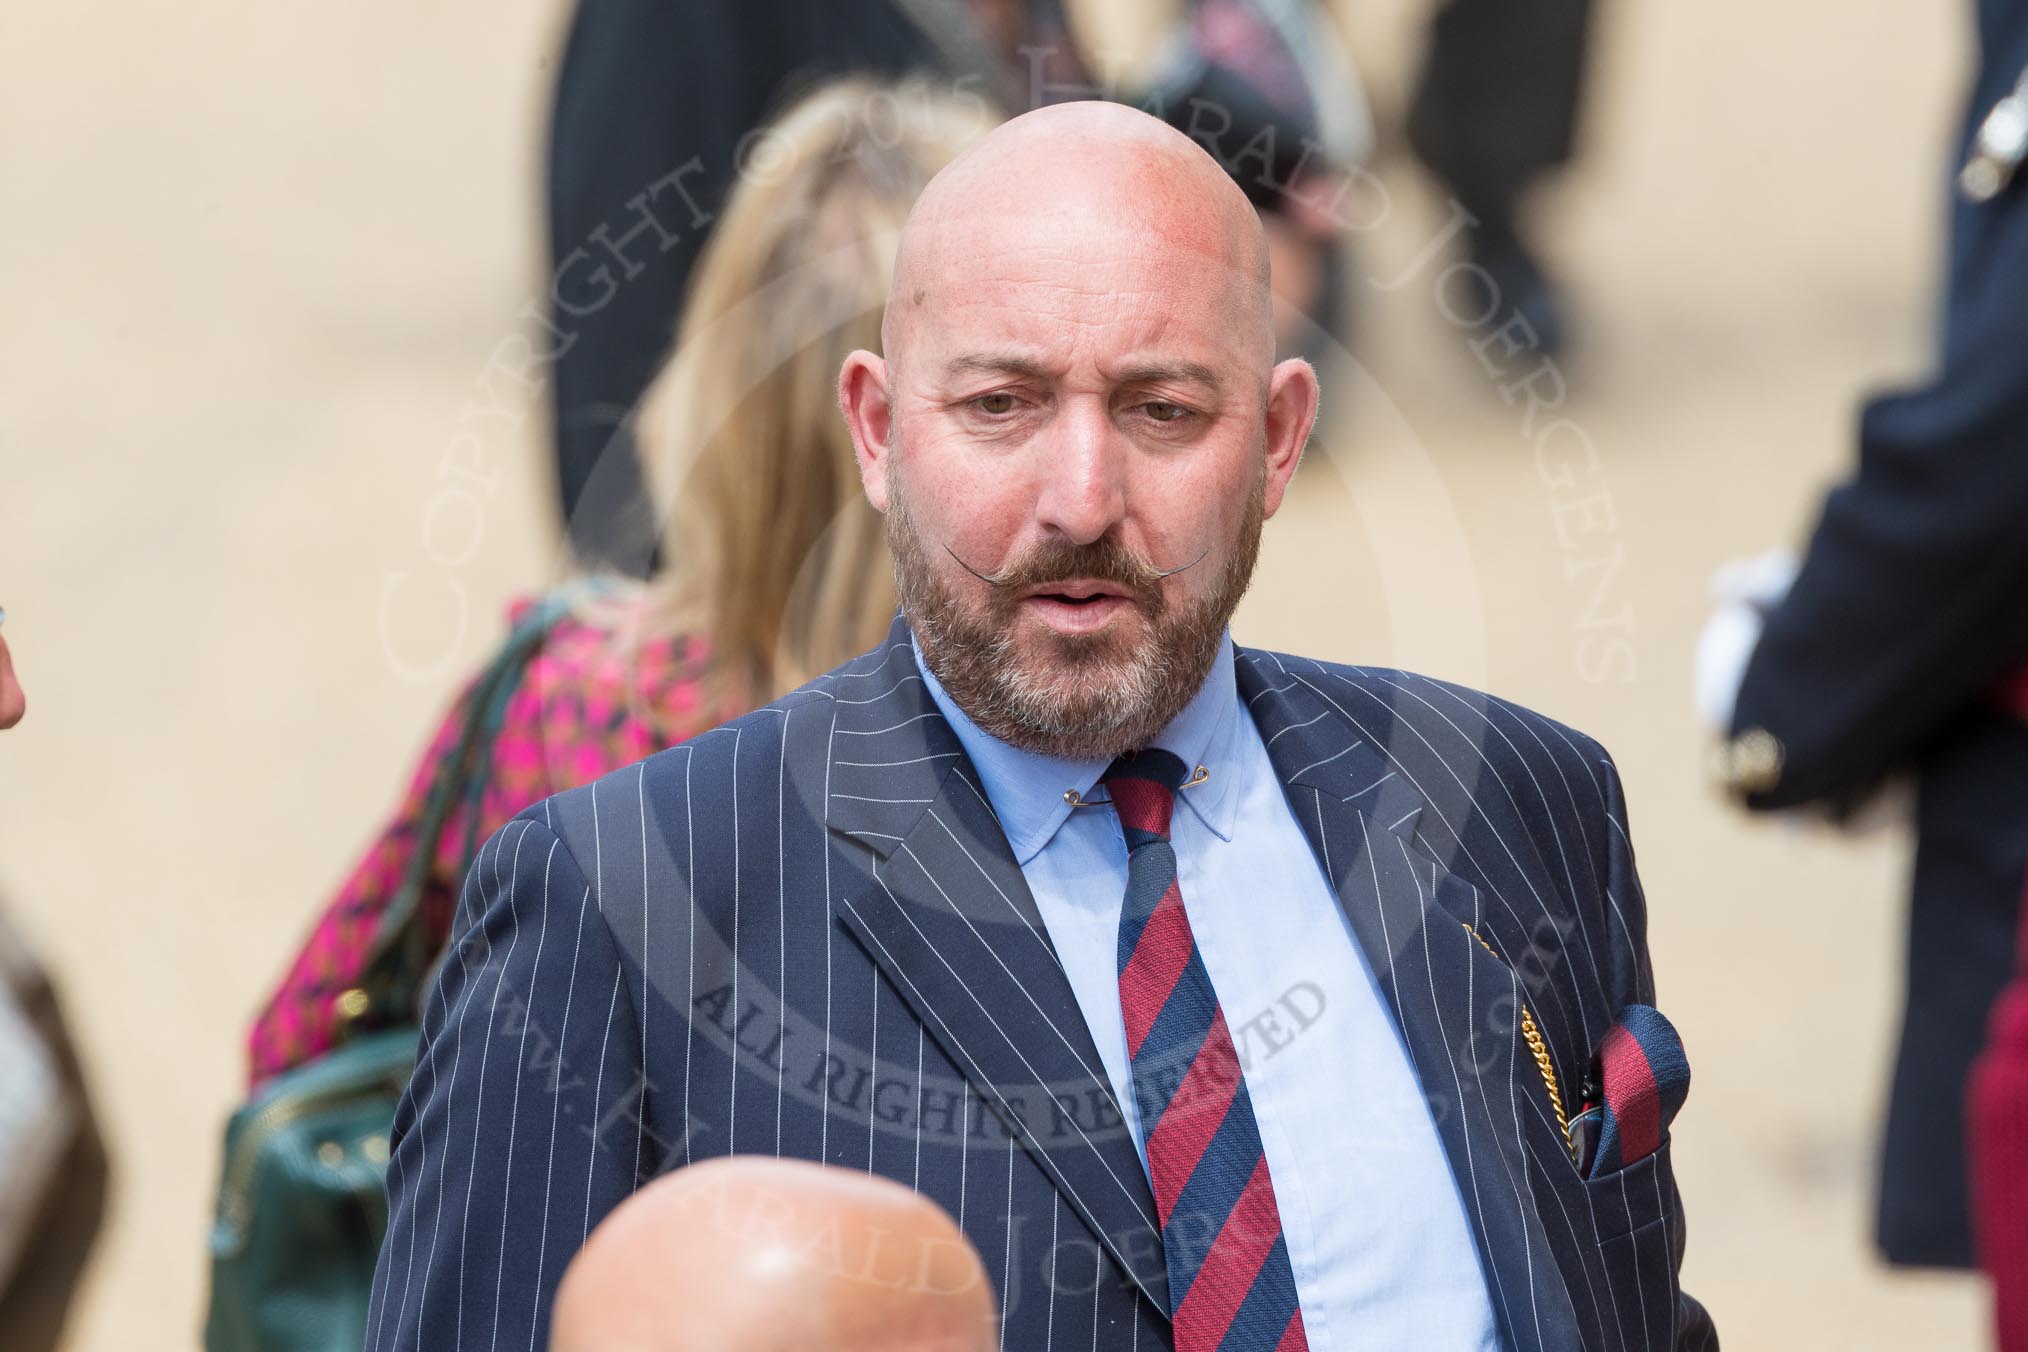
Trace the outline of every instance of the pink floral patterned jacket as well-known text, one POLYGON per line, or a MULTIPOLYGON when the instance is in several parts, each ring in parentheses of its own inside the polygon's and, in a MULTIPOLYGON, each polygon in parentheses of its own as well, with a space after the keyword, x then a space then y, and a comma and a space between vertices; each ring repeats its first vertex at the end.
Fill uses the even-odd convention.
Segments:
MULTIPOLYGON (((571 616, 561 620, 529 664, 507 707, 481 804, 477 839, 483 840, 519 812, 556 792, 575 787, 694 735, 742 711, 706 708, 704 644, 680 637, 622 646, 608 631, 571 616)), ((471 691, 468 686, 442 721, 412 775, 400 806, 330 901, 249 1033, 250 1081, 255 1085, 331 1049, 337 1039, 339 998, 358 983, 377 924, 399 889, 416 850, 426 796, 440 764, 455 752, 471 691)), ((462 804, 444 833, 421 900, 424 922, 437 944, 446 943, 461 876, 470 809, 462 804)), ((532 604, 523 599, 510 610, 510 624, 532 604)))

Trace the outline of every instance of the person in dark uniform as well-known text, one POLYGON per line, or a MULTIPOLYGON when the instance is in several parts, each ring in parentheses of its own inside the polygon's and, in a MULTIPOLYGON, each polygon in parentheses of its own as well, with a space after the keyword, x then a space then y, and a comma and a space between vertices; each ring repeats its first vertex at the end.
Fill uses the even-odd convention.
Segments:
POLYGON ((748 136, 788 103, 827 78, 855 73, 892 77, 918 70, 938 73, 958 90, 1004 112, 1024 109, 1030 88, 1070 82, 1073 54, 1051 0, 580 0, 566 41, 556 92, 547 166, 554 433, 561 506, 569 540, 580 562, 645 576, 656 554, 656 533, 626 419, 671 344, 687 277, 736 173, 748 136))
POLYGON ((1958 161, 1938 367, 1924 383, 1871 401, 1860 418, 1858 470, 1828 496, 1792 588, 1769 612, 1739 688, 1720 774, 1751 809, 1813 804, 1847 812, 1891 774, 1913 772, 1917 836, 1906 968, 1906 1001, 1883 1145, 1876 1239, 1892 1264, 1968 1268, 1974 1261, 1964 1146, 1966 1081, 1996 995, 2008 977, 2028 864, 2028 704, 2019 681, 2028 657, 2028 173, 2017 172, 2028 143, 2028 108, 2019 99, 2028 69, 2028 0, 1981 0, 1977 8, 1981 57, 1958 161))
POLYGON ((1552 355, 1564 346, 1566 326, 1556 294, 1528 244, 1519 218, 1522 194, 1544 174, 1569 160, 1584 83, 1592 0, 1444 0, 1430 22, 1428 49, 1409 113, 1407 131, 1411 147, 1477 222, 1466 238, 1472 261, 1494 278, 1505 306, 1523 316, 1537 335, 1540 351, 1552 355))

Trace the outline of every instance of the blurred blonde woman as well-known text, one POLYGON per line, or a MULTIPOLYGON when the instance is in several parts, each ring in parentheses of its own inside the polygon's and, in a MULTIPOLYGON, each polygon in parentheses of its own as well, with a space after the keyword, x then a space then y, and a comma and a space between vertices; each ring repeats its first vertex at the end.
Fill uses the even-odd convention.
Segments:
MULTIPOLYGON (((430 841, 422 841, 431 787, 442 781, 472 720, 469 686, 428 746, 400 808, 334 897, 250 1033, 250 1079, 257 1084, 332 1048, 355 1015, 370 944, 397 893, 422 879, 416 912, 432 952, 443 948, 470 849, 526 806, 667 747, 767 701, 878 643, 896 606, 880 520, 864 500, 833 390, 844 356, 856 348, 876 348, 897 235, 909 207, 927 179, 990 126, 973 101, 955 99, 926 84, 846 81, 814 93, 748 142, 742 175, 699 265, 674 350, 643 402, 637 443, 650 470, 664 478, 667 570, 649 584, 608 584, 570 594, 568 613, 546 630, 484 735, 485 773, 430 841)), ((509 618, 523 623, 535 601, 522 601, 509 618)))

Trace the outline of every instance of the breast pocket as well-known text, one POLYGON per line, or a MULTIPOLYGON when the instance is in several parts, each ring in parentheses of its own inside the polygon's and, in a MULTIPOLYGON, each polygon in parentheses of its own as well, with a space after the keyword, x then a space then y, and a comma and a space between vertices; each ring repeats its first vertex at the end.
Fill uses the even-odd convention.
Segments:
POLYGON ((1660 1349, 1671 1347, 1679 1316, 1676 1275, 1684 1233, 1669 1159, 1670 1147, 1666 1139, 1657 1150, 1629 1166, 1582 1183, 1596 1224, 1598 1269, 1604 1278, 1595 1288, 1605 1293, 1606 1309, 1622 1347, 1660 1349))
POLYGON ((1595 1178, 1580 1180, 1601 1246, 1669 1220, 1674 1214, 1674 1178, 1669 1164, 1670 1144, 1666 1139, 1658 1149, 1626 1167, 1595 1178))

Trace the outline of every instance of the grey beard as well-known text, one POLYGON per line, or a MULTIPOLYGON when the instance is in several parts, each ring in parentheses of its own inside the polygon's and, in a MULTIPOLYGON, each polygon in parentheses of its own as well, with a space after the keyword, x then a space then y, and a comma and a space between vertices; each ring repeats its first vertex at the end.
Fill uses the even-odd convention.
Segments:
MULTIPOLYGON (((947 693, 984 732, 1017 748, 1062 759, 1108 759, 1147 746, 1195 696, 1214 665, 1225 629, 1251 578, 1258 555, 1264 478, 1257 480, 1242 535, 1213 593, 1182 612, 1142 600, 1152 633, 1145 643, 1131 646, 1113 637, 1047 639, 1036 671, 1016 652, 1012 626, 1015 600, 991 597, 985 614, 971 613, 936 574, 897 477, 890 475, 887 530, 901 604, 925 660, 947 693)), ((1091 575, 1128 582, 1158 575, 1143 562, 1126 559, 1117 546, 1105 542, 1072 552, 1092 566, 1059 566, 1054 576, 1091 575)))

